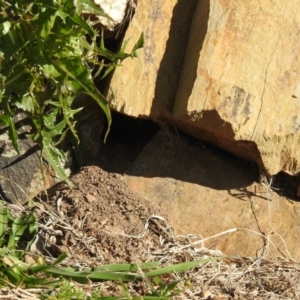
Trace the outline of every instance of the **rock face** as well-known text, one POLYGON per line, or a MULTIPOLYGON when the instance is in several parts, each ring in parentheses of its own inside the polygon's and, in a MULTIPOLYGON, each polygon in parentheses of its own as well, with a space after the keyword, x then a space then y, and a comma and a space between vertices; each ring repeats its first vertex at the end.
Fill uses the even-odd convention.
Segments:
POLYGON ((1 151, 0 166, 0 198, 5 201, 15 203, 21 203, 33 199, 40 191, 50 187, 55 181, 55 177, 53 172, 43 160, 43 176, 41 172, 40 161, 40 150, 29 140, 20 139, 19 141, 20 155, 14 150, 12 144, 9 140, 7 135, 5 133, 0 135, 0 147, 1 151))
POLYGON ((255 256, 267 255, 267 257, 284 256, 298 260, 300 259, 299 237, 300 221, 300 203, 288 201, 257 182, 258 178, 258 170, 255 165, 241 161, 234 157, 213 147, 186 136, 163 132, 159 132, 149 143, 126 172, 125 181, 134 192, 146 198, 149 202, 161 205, 162 212, 166 214, 176 234, 200 234, 206 240, 203 245, 214 250, 219 250, 228 255, 255 256))
POLYGON ((130 43, 143 31, 145 35, 145 45, 143 50, 139 50, 138 59, 124 61, 123 67, 116 70, 111 83, 109 94, 112 108, 131 116, 165 120, 185 132, 199 139, 207 141, 248 160, 258 163, 262 172, 273 175, 282 170, 293 175, 300 171, 300 59, 300 51, 298 2, 293 0, 283 5, 281 1, 266 1, 259 5, 250 1, 239 2, 234 0, 198 1, 146 1, 138 2, 136 13, 124 39, 132 37, 130 43))

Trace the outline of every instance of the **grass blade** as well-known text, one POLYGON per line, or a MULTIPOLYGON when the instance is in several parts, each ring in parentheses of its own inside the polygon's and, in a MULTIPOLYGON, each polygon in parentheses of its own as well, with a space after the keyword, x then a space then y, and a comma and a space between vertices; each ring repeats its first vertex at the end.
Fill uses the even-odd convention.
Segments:
POLYGON ((217 259, 221 259, 219 258, 210 258, 208 259, 204 259, 199 261, 195 261, 183 263, 165 267, 146 273, 145 276, 150 277, 168 274, 175 272, 178 272, 185 271, 196 266, 205 264, 211 261, 217 259))
POLYGON ((102 271, 121 272, 131 272, 138 271, 139 269, 139 268, 143 270, 148 269, 156 269, 159 267, 160 263, 161 262, 154 262, 152 263, 142 263, 138 265, 136 264, 115 264, 105 265, 98 267, 97 266, 97 271, 102 271))
MULTIPOLYGON (((3 238, 6 233, 8 224, 8 215, 7 208, 5 207, 0 210, 0 238, 3 238)), ((2 246, 1 243, 0 246, 2 246)))
POLYGON ((46 270, 46 273, 55 276, 61 276, 65 278, 70 278, 75 281, 81 283, 87 283, 91 281, 100 281, 104 280, 119 281, 126 282, 133 281, 139 277, 139 275, 134 274, 111 272, 101 272, 97 271, 89 272, 83 271, 79 272, 74 270, 75 269, 67 268, 50 268, 46 270))
POLYGON ((130 296, 130 298, 127 296, 108 296, 106 297, 99 297, 96 299, 101 300, 129 300, 127 299, 136 300, 170 300, 170 298, 165 296, 130 296))

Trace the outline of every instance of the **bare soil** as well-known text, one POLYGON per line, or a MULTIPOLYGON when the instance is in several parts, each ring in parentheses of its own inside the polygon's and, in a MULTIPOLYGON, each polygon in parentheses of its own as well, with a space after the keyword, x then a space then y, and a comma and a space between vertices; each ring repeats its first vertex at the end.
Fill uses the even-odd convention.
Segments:
POLYGON ((44 224, 50 225, 51 229, 45 242, 45 248, 52 256, 56 256, 62 252, 67 252, 89 265, 98 263, 131 262, 140 262, 148 259, 152 250, 159 247, 160 237, 163 233, 159 228, 160 219, 155 217, 161 214, 160 209, 129 191, 120 174, 107 172, 96 166, 90 166, 81 168, 71 179, 74 185, 72 188, 63 183, 58 184, 41 194, 38 198, 52 207, 58 214, 57 220, 52 220, 47 214, 43 213, 44 224))

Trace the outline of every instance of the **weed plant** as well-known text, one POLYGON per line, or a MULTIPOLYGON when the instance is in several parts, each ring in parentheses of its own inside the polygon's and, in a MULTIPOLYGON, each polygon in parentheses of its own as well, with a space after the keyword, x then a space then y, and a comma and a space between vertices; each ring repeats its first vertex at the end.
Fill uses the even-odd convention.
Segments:
POLYGON ((94 79, 101 73, 101 79, 128 57, 135 57, 137 48, 142 47, 143 41, 142 35, 130 53, 126 53, 123 47, 118 53, 114 53, 105 48, 103 37, 93 27, 94 23, 88 19, 81 17, 83 11, 107 17, 100 8, 96 6, 92 0, 86 0, 76 1, 76 6, 72 0, 37 0, 33 1, 19 0, 0 0, 0 126, 6 126, 11 140, 15 149, 19 152, 18 135, 15 125, 15 116, 20 113, 25 114, 31 121, 31 131, 27 136, 40 146, 42 152, 60 178, 71 184, 60 163, 65 157, 59 146, 69 130, 80 143, 75 129, 76 115, 81 109, 72 109, 72 103, 79 94, 86 94, 90 96, 99 104, 106 116, 108 123, 105 139, 108 133, 111 123, 111 117, 110 110, 105 98, 94 84, 94 79))

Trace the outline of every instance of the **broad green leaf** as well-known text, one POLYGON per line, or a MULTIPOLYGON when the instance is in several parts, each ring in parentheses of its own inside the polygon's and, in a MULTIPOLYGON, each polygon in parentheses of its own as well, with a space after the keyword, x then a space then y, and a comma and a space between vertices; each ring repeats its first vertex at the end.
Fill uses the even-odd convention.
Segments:
POLYGON ((55 101, 47 100, 46 102, 45 100, 45 105, 49 105, 54 106, 60 108, 62 107, 60 103, 55 101))
POLYGON ((77 70, 72 70, 67 68, 68 65, 73 62, 69 58, 69 61, 64 61, 65 63, 64 65, 61 61, 55 60, 52 61, 54 65, 55 65, 60 69, 65 72, 67 76, 71 78, 76 82, 77 82, 80 87, 80 91, 79 89, 78 92, 82 92, 87 94, 88 95, 89 95, 97 102, 104 112, 107 118, 108 123, 108 127, 105 136, 105 141, 106 139, 110 129, 111 123, 111 115, 109 107, 104 97, 98 90, 94 85, 92 81, 91 76, 86 69, 80 68, 79 69, 77 65, 77 70))
POLYGON ((68 184, 68 185, 72 187, 73 185, 66 174, 61 164, 60 159, 61 154, 58 149, 54 147, 49 139, 44 137, 43 142, 42 140, 43 145, 42 150, 44 155, 51 165, 57 175, 68 184))
POLYGON ((65 119, 58 123, 57 125, 53 126, 51 130, 50 129, 44 130, 41 133, 44 139, 51 138, 52 138, 58 135, 62 135, 64 129, 66 125, 66 121, 65 119))
POLYGON ((66 101, 68 101, 68 97, 67 99, 63 99, 62 96, 59 96, 59 98, 63 112, 64 118, 67 124, 73 135, 76 139, 79 144, 79 138, 75 129, 75 123, 74 118, 75 114, 76 114, 82 110, 82 108, 75 109, 71 109, 70 107, 71 106, 66 104, 66 101))
POLYGON ((94 32, 91 28, 82 18, 77 15, 73 14, 68 14, 68 17, 75 23, 80 26, 92 37, 94 36, 94 32))
POLYGON ((35 221, 31 223, 30 222, 29 229, 30 234, 34 234, 37 233, 38 229, 38 225, 36 221, 35 221))
POLYGON ((43 72, 46 77, 47 78, 51 78, 49 77, 56 78, 58 77, 61 76, 61 72, 58 71, 57 68, 56 68, 51 64, 46 64, 42 66, 42 68, 43 72))
POLYGON ((52 129, 54 126, 54 124, 56 120, 58 112, 59 112, 58 108, 57 108, 53 110, 49 113, 44 115, 43 118, 45 126, 49 129, 52 129))
MULTIPOLYGON (((26 68, 22 65, 21 64, 17 64, 9 74, 7 74, 5 84, 5 96, 7 97, 11 97, 12 92, 13 93, 17 95, 21 98, 22 98, 24 94, 27 94, 31 92, 31 88, 34 81, 34 77, 30 73, 26 72, 26 68)), ((5 70, 6 66, 2 68, 5 70)))
POLYGON ((19 52, 29 44, 29 41, 23 41, 25 42, 20 42, 17 44, 15 43, 7 45, 3 45, 1 48, 1 51, 4 53, 5 59, 10 59, 16 54, 19 52))
POLYGON ((0 0, 0 69, 0 108, 5 112, 0 117, 0 123, 8 126, 9 136, 18 151, 17 134, 13 121, 15 112, 25 112, 34 125, 31 132, 28 136, 39 144, 54 169, 61 178, 67 180, 63 169, 57 161, 64 156, 56 146, 62 141, 68 129, 78 139, 75 127, 77 110, 72 109, 73 100, 80 94, 89 94, 103 110, 108 120, 108 125, 105 140, 109 131, 111 123, 111 117, 110 110, 105 98, 96 88, 93 81, 92 74, 98 75, 94 68, 102 64, 97 60, 99 55, 103 56, 106 62, 105 70, 100 73, 104 77, 127 57, 135 57, 135 52, 142 44, 141 37, 134 47, 132 53, 126 53, 122 50, 116 54, 105 47, 103 37, 99 48, 97 44, 100 36, 96 30, 92 28, 93 21, 83 19, 81 12, 91 13, 109 18, 93 0, 76 0, 40 1, 6 1, 0 0), (49 111, 52 116, 48 118, 49 111))
POLYGON ((34 112, 34 102, 32 96, 33 95, 28 94, 23 96, 20 102, 18 101, 15 102, 16 107, 25 111, 32 113, 34 112))
POLYGON ((39 19, 38 21, 43 23, 43 25, 41 28, 40 34, 42 38, 47 38, 47 36, 51 34, 51 31, 54 25, 55 20, 56 18, 55 11, 53 11, 53 9, 48 8, 44 10, 43 13, 40 13, 39 19))
POLYGON ((16 267, 9 267, 5 269, 5 274, 8 278, 11 283, 12 283, 16 286, 18 286, 21 282, 23 276, 22 275, 16 267))
POLYGON ((8 248, 15 247, 18 241, 24 233, 27 227, 29 227, 30 223, 34 222, 35 220, 35 218, 33 218, 32 219, 31 214, 25 215, 27 214, 24 214, 15 219, 12 225, 12 231, 9 237, 8 246, 8 248))

